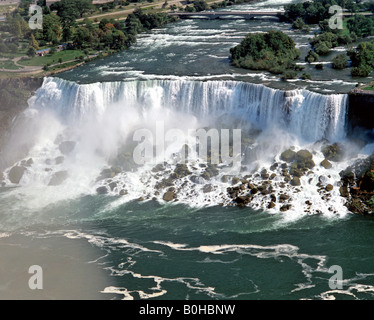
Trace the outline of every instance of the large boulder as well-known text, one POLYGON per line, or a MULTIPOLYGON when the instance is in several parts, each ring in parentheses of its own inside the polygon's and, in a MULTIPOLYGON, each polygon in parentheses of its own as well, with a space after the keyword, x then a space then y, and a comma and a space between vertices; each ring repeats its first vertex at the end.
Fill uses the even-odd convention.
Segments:
POLYGON ((26 168, 22 166, 14 166, 10 171, 8 176, 10 181, 15 184, 19 184, 19 183, 23 176, 25 171, 26 171, 26 168))
POLYGON ((291 185, 294 186, 300 186, 301 184, 299 177, 294 177, 290 182, 291 185))
POLYGON ((60 142, 59 148, 60 152, 64 155, 67 155, 71 153, 74 149, 76 145, 76 142, 72 141, 65 141, 61 143, 60 142))
POLYGON ((173 200, 176 199, 177 196, 175 192, 173 191, 167 191, 163 196, 163 200, 168 202, 173 200))
POLYGON ((108 191, 107 187, 103 186, 99 187, 96 189, 96 191, 99 195, 100 194, 107 194, 108 192, 108 191))
POLYGON ((319 164, 326 169, 331 169, 332 167, 332 165, 330 161, 326 159, 325 159, 319 164))
POLYGON ((324 146, 321 150, 326 159, 331 161, 338 162, 343 160, 344 154, 344 148, 342 144, 338 143, 333 143, 335 144, 324 146))
POLYGON ((295 157, 297 161, 302 161, 311 160, 313 157, 312 153, 310 151, 303 149, 304 150, 300 150, 297 152, 295 157))
POLYGON ((285 151, 280 155, 280 159, 284 161, 289 163, 295 160, 296 154, 296 152, 295 152, 290 149, 289 149, 285 151))
POLYGON ((62 184, 68 177, 68 172, 66 171, 58 171, 60 172, 56 172, 52 177, 48 185, 49 186, 57 186, 62 184))

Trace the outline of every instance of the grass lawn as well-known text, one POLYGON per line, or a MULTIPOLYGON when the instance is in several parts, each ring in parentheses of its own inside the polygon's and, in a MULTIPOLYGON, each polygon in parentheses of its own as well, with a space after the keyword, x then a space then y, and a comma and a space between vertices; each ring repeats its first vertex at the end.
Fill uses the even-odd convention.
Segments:
POLYGON ((0 69, 1 69, 5 68, 3 69, 14 70, 18 70, 22 68, 20 67, 15 65, 13 61, 11 60, 0 60, 0 69))
POLYGON ((63 50, 65 51, 60 51, 53 54, 49 54, 43 57, 36 56, 30 59, 21 60, 18 62, 20 65, 29 66, 43 66, 47 64, 51 64, 50 65, 59 63, 59 59, 61 58, 63 63, 64 62, 74 60, 84 54, 82 50, 63 50))
POLYGON ((363 90, 367 90, 374 91, 374 87, 368 86, 370 87, 364 87, 363 90))

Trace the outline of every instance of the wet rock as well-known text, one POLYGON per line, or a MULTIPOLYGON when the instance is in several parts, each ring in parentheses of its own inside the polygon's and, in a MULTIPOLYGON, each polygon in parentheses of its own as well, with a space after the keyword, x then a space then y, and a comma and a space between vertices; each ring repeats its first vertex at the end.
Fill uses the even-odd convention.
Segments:
POLYGON ((302 161, 311 160, 313 158, 313 154, 309 151, 304 149, 298 151, 295 156, 296 161, 302 161))
POLYGON ((321 175, 322 176, 319 176, 318 180, 320 184, 320 186, 326 185, 328 180, 329 179, 325 176, 321 175))
POLYGON ((282 163, 281 168, 283 169, 287 169, 288 168, 288 164, 286 163, 282 163))
POLYGON ((280 211, 284 212, 290 210, 291 206, 290 204, 285 204, 287 205, 283 205, 280 209, 280 211))
POLYGON ((22 161, 21 164, 26 167, 31 167, 34 162, 32 158, 28 159, 27 161, 25 160, 22 161))
POLYGON ((56 172, 52 177, 48 185, 49 186, 57 186, 62 184, 68 177, 68 172, 66 171, 58 171, 60 172, 56 172))
POLYGON ((272 195, 271 193, 270 198, 272 202, 276 202, 276 197, 273 193, 272 195))
POLYGON ((60 157, 56 157, 55 160, 55 164, 58 165, 63 163, 65 159, 65 157, 63 156, 58 156, 60 157))
POLYGON ((269 178, 269 174, 268 174, 266 169, 263 169, 261 172, 261 178, 264 179, 264 180, 269 178))
POLYGON ((25 171, 26 171, 26 168, 22 166, 14 166, 10 171, 8 177, 11 182, 11 183, 18 184, 20 184, 19 183, 23 176, 25 171))
POLYGON ((284 202, 288 200, 289 198, 290 200, 290 196, 289 196, 285 194, 280 194, 279 198, 280 200, 280 202, 284 202))
POLYGON ((213 191, 213 188, 211 184, 208 184, 203 187, 203 192, 205 193, 209 193, 213 191))
POLYGON ((175 192, 171 191, 167 191, 163 196, 163 200, 168 202, 173 200, 176 199, 177 196, 175 192))
POLYGON ((174 172, 175 173, 177 174, 177 178, 181 178, 186 176, 192 174, 191 170, 190 172, 187 165, 185 164, 177 164, 175 169, 174 172))
POLYGON ((224 175, 221 177, 221 181, 224 183, 227 183, 229 180, 229 176, 228 175, 224 175))
POLYGON ((115 182, 111 182, 109 185, 110 190, 112 191, 117 187, 117 183, 115 182))
POLYGON ((326 159, 325 159, 319 164, 326 169, 331 169, 332 167, 332 165, 330 161, 326 159))
POLYGON ((349 197, 349 191, 347 186, 342 186, 339 188, 340 194, 341 196, 347 198, 349 197))
POLYGON ((274 164, 270 166, 270 170, 272 170, 273 171, 277 169, 279 165, 278 163, 274 163, 274 164))
POLYGON ((272 173, 269 178, 271 180, 273 180, 276 176, 276 174, 274 173, 272 173))
POLYGON ((99 177, 98 177, 97 181, 102 180, 109 179, 114 177, 119 173, 121 172, 121 169, 117 167, 110 167, 112 168, 107 168, 102 170, 99 177))
POLYGON ((157 172, 164 171, 165 169, 165 167, 161 164, 157 164, 151 171, 155 173, 157 172))
POLYGON ((237 177, 233 177, 232 180, 232 184, 234 185, 239 183, 240 181, 241 180, 237 177))
POLYGON ((211 176, 209 172, 208 171, 204 171, 202 175, 201 176, 202 178, 206 180, 210 180, 211 178, 211 176))
POLYGON ((290 168, 289 174, 295 177, 299 177, 303 176, 304 172, 298 167, 298 163, 296 162, 292 163, 292 164, 290 168))
POLYGON ((355 173, 353 171, 349 170, 344 170, 339 173, 343 182, 343 184, 353 184, 355 181, 355 173))
POLYGON ((71 153, 74 149, 76 145, 76 142, 72 141, 65 141, 61 143, 60 142, 59 148, 60 152, 64 155, 67 155, 71 153))
POLYGON ((271 201, 268 206, 268 209, 271 209, 275 207, 277 205, 272 201, 271 201))
POLYGON ((240 206, 241 205, 247 205, 251 200, 251 196, 249 195, 244 195, 246 196, 241 196, 237 197, 234 201, 240 206))
POLYGON ((290 149, 289 149, 285 151, 280 155, 280 158, 281 160, 289 163, 295 160, 296 154, 296 152, 295 152, 290 149))
POLYGON ((300 179, 298 177, 294 177, 290 182, 291 185, 294 186, 300 186, 301 184, 300 179))
POLYGON ((102 187, 98 187, 96 190, 97 193, 100 194, 106 194, 108 193, 108 189, 104 186, 100 186, 102 187))
POLYGON ((329 192, 333 190, 333 185, 329 184, 325 187, 325 190, 329 192))
POLYGON ((128 192, 126 190, 122 189, 119 193, 120 196, 123 196, 128 194, 128 192))
POLYGON ((304 202, 306 203, 305 204, 309 205, 310 206, 313 204, 308 200, 304 202))
POLYGON ((192 174, 189 178, 190 181, 196 184, 203 184, 205 183, 205 179, 199 176, 193 175, 192 174))
POLYGON ((344 154, 344 147, 342 144, 338 143, 335 143, 331 145, 324 146, 321 150, 326 159, 331 161, 338 162, 343 160, 344 154))

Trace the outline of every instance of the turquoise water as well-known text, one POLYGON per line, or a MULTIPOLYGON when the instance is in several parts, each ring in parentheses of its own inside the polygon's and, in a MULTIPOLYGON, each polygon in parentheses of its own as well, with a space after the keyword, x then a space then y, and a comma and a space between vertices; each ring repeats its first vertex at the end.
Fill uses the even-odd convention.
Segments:
MULTIPOLYGON (((51 163, 58 154, 54 139, 82 127, 70 126, 46 114, 40 121, 41 131, 36 144, 28 155, 35 161, 18 187, 11 185, 0 190, 0 259, 0 298, 24 297, 28 298, 149 299, 374 299, 373 235, 374 223, 373 218, 357 216, 336 208, 339 214, 307 214, 300 208, 288 213, 213 205, 190 205, 184 201, 169 203, 154 200, 140 201, 112 194, 97 195, 93 181, 100 172, 102 161, 95 153, 101 144, 109 144, 113 122, 104 123, 108 139, 99 140, 102 127, 85 128, 79 152, 66 160, 66 166, 76 176, 65 184, 55 188, 47 187, 50 171, 57 170, 51 163), (44 288, 41 292, 29 291, 27 267, 38 264, 45 271, 44 288), (329 272, 330 266, 340 266, 343 272, 342 289, 331 289, 328 282, 334 274, 329 272)), ((250 30, 279 29, 291 33, 288 26, 266 20, 256 21, 182 21, 142 36, 133 48, 104 60, 99 60, 58 76, 64 79, 81 83, 109 81, 164 79, 188 81, 221 80, 225 79, 263 83, 276 88, 304 88, 325 93, 346 92, 356 84, 346 72, 334 73, 328 69, 322 74, 307 66, 314 75, 316 81, 281 83, 276 77, 263 73, 256 73, 231 68, 226 52, 250 30)), ((88 113, 86 107, 95 105, 100 112, 100 103, 92 103, 92 92, 99 92, 98 87, 78 87, 78 93, 87 91, 87 95, 69 97, 66 102, 79 117, 88 113)), ((64 89, 54 86, 45 88, 38 94, 39 101, 58 107, 63 115, 64 89)), ((273 0, 237 7, 255 9, 277 9, 286 2, 273 0)), ((133 176, 123 175, 121 183, 130 183, 129 193, 141 191, 141 183, 131 184, 133 176)), ((156 93, 150 90, 143 97, 145 102, 159 101, 156 93)), ((312 196, 313 190, 306 188, 300 197, 300 203, 305 202, 303 196, 312 196)), ((309 35, 292 34, 301 43, 309 35)), ((108 85, 106 95, 111 98, 112 87, 108 85)), ((309 48, 300 46, 304 53, 309 48)))

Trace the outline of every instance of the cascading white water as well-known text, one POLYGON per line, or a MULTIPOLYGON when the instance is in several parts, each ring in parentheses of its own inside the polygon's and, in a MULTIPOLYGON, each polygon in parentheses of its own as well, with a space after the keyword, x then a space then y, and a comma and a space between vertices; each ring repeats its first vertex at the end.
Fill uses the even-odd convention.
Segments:
MULTIPOLYGON (((24 159, 32 158, 32 165, 27 167, 19 183, 29 193, 30 201, 36 208, 43 207, 53 202, 85 194, 95 194, 99 187, 104 187, 107 192, 114 195, 127 195, 120 201, 127 201, 139 198, 152 199, 159 182, 168 177, 174 168, 175 162, 172 158, 182 147, 166 148, 167 158, 171 160, 168 169, 155 175, 152 171, 154 163, 134 170, 123 164, 131 158, 131 147, 134 130, 146 128, 154 132, 156 122, 162 121, 167 129, 178 128, 185 132, 208 127, 213 128, 242 129, 242 137, 251 140, 251 132, 262 132, 248 145, 242 142, 243 167, 222 168, 220 173, 209 180, 203 180, 205 166, 196 158, 189 168, 194 174, 174 184, 179 189, 178 200, 193 205, 212 205, 224 202, 228 185, 220 179, 225 175, 234 176, 240 174, 244 177, 243 168, 247 167, 247 174, 268 168, 279 159, 279 153, 289 147, 314 149, 313 144, 320 139, 327 139, 331 142, 344 140, 347 104, 347 95, 323 95, 304 90, 284 91, 272 89, 261 85, 232 81, 212 81, 158 80, 96 83, 82 85, 57 78, 45 78, 43 85, 29 101, 29 107, 19 121, 16 142, 22 146, 27 145, 29 150, 24 159), (105 179, 101 178, 102 170, 118 165, 123 171, 105 179), (61 146, 65 142, 75 143, 73 152, 64 153, 61 146)), ((314 178, 301 177, 305 192, 299 194, 295 210, 302 212, 303 203, 315 194, 314 202, 321 212, 328 212, 328 208, 315 189, 319 174, 329 175, 330 183, 339 179, 339 171, 343 169, 344 164, 327 173, 318 166, 314 178)), ((252 200, 256 208, 267 208, 266 200, 260 198, 252 200)), ((274 181, 275 188, 283 180, 280 166, 274 181)), ((314 150, 315 161, 322 161, 320 150, 314 150)), ((333 205, 343 211, 343 201, 339 200, 333 205)), ((287 189, 275 191, 277 195, 286 190, 292 193, 291 186, 287 185, 287 189)), ((157 197, 161 200, 166 189, 162 189, 157 197)), ((10 167, 4 173, 10 177, 10 167)), ((335 197, 340 198, 336 187, 335 197)), ((279 210, 281 203, 272 210, 279 210)), ((17 166, 24 166, 21 161, 17 166)))
POLYGON ((198 117, 218 117, 225 114, 253 124, 263 130, 274 126, 284 129, 307 141, 314 141, 324 138, 334 141, 344 138, 345 134, 345 123, 347 104, 347 94, 323 95, 304 90, 283 91, 273 89, 260 85, 231 81, 206 81, 208 82, 157 80, 121 82, 107 82, 82 85, 56 78, 46 78, 43 85, 30 101, 30 108, 39 110, 47 109, 57 113, 59 119, 65 123, 84 122, 90 117, 100 118, 106 113, 111 111, 113 104, 124 108, 136 106, 140 114, 151 109, 163 109, 173 110, 198 117))

